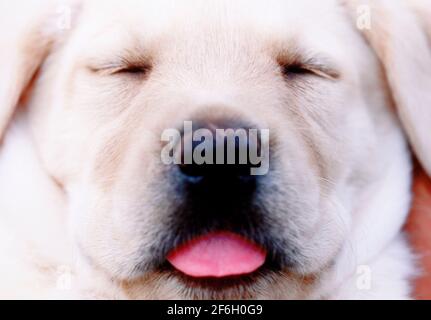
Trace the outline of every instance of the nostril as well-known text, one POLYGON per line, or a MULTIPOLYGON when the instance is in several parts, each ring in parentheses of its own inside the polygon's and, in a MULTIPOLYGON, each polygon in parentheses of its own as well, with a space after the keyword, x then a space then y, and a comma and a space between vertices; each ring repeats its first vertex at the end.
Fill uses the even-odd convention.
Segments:
POLYGON ((188 142, 183 140, 182 157, 181 156, 182 161, 180 165, 180 169, 183 174, 190 177, 195 178, 207 176, 214 174, 214 168, 216 161, 215 162, 214 151, 216 148, 213 144, 209 145, 209 141, 194 141, 188 142), (200 154, 202 157, 203 162, 196 158, 197 152, 197 148, 202 148, 202 152, 200 154), (187 143, 191 146, 191 149, 186 147, 187 143), (211 156, 211 163, 208 163, 208 160, 211 156), (208 154, 209 150, 213 154, 208 154), (185 154, 187 153, 191 154, 188 156, 185 154), (206 157, 207 161, 204 160, 206 157), (206 146, 203 144, 207 144, 206 146))
POLYGON ((251 148, 260 148, 260 141, 258 136, 252 137, 249 131, 246 127, 242 126, 231 127, 210 123, 205 125, 200 125, 198 129, 192 134, 183 134, 182 141, 182 162, 179 166, 180 170, 184 175, 193 179, 193 181, 200 181, 204 178, 219 179, 242 179, 251 177, 251 169, 259 166, 251 158, 251 148))

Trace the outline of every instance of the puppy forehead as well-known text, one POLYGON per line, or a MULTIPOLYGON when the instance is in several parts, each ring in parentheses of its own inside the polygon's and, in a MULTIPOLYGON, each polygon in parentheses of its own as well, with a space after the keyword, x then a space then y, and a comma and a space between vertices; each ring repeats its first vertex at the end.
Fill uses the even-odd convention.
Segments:
MULTIPOLYGON (((120 2, 115 0, 90 0, 85 3, 82 22, 87 39, 95 40, 94 45, 98 43, 117 46, 139 38, 143 40, 147 39, 156 41, 162 36, 166 39, 182 41, 188 39, 199 38, 198 34, 206 34, 206 42, 211 43, 210 31, 221 35, 226 32, 254 36, 260 35, 266 40, 275 42, 280 41, 288 41, 293 38, 300 39, 305 44, 309 43, 315 48, 334 48, 337 36, 340 32, 340 6, 336 0, 298 0, 209 0, 205 1, 195 0, 160 0, 156 1, 126 0, 120 2)), ((225 40, 232 42, 233 39, 225 38, 225 40)))
POLYGON ((126 17, 139 20, 154 27, 158 24, 166 25, 178 19, 183 20, 187 17, 189 22, 193 22, 196 18, 206 20, 211 20, 215 18, 224 18, 224 21, 236 21, 240 22, 249 19, 254 23, 257 21, 274 26, 277 23, 294 18, 300 20, 307 19, 307 16, 320 16, 321 19, 339 5, 336 0, 322 0, 318 1, 310 0, 238 0, 234 1, 228 0, 208 0, 204 1, 198 0, 157 0, 159 1, 125 0, 121 2, 114 0, 89 0, 84 3, 87 9, 99 14, 110 13, 110 17, 116 16, 121 19, 126 17), (301 13, 302 17, 298 17, 298 13, 301 13))

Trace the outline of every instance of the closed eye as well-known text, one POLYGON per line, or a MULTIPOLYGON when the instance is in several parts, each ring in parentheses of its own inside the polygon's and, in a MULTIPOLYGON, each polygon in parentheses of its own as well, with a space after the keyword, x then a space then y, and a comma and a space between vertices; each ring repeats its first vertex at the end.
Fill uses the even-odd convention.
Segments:
POLYGON ((282 65, 282 71, 285 76, 289 78, 297 76, 316 76, 327 79, 332 80, 337 80, 341 75, 335 70, 319 64, 303 63, 305 64, 299 63, 291 63, 293 64, 282 65))
POLYGON ((312 74, 313 72, 309 69, 299 64, 292 64, 290 65, 282 66, 283 70, 283 72, 286 76, 303 75, 312 74))
POLYGON ((315 76, 323 78, 330 80, 338 80, 340 77, 340 73, 332 66, 335 65, 329 61, 331 60, 327 58, 317 57, 305 57, 298 54, 291 55, 283 55, 278 58, 278 62, 282 70, 283 75, 288 78, 298 77, 315 76))
POLYGON ((120 68, 114 71, 113 74, 122 74, 141 75, 145 75, 149 73, 151 69, 151 67, 149 66, 143 65, 145 66, 136 65, 133 65, 122 68, 120 68))
POLYGON ((150 59, 137 59, 133 60, 121 57, 111 60, 106 61, 95 59, 90 60, 88 64, 88 68, 91 72, 106 76, 122 75, 129 76, 139 77, 139 78, 148 76, 152 69, 152 65, 147 61, 150 59))

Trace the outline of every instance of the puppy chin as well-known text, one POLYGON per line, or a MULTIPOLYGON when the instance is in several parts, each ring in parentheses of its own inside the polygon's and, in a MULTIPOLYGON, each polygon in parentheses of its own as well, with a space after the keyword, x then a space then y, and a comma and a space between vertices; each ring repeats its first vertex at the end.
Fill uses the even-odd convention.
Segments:
POLYGON ((168 300, 212 300, 279 299, 304 299, 317 286, 319 277, 315 276, 303 277, 296 276, 287 272, 276 272, 257 274, 239 279, 234 278, 222 280, 213 279, 199 280, 195 280, 177 273, 173 273, 165 271, 149 273, 137 280, 123 281, 120 284, 121 291, 129 298, 133 299, 168 300))

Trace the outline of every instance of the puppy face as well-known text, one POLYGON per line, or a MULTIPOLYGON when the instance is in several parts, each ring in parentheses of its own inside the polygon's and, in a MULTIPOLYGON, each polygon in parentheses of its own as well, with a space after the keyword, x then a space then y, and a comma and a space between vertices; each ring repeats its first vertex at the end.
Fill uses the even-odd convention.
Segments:
POLYGON ((71 230, 79 252, 88 264, 124 285, 132 295, 143 297, 209 298, 286 297, 306 291, 334 261, 361 216, 360 208, 365 195, 372 190, 373 182, 382 180, 389 158, 397 157, 407 161, 407 154, 398 124, 389 107, 389 98, 382 69, 376 57, 337 1, 219 1, 153 2, 129 0, 120 4, 115 1, 89 1, 84 3, 75 26, 63 42, 57 44, 41 70, 28 111, 30 121, 40 155, 48 173, 63 187, 69 200, 71 230), (195 192, 177 167, 164 165, 161 160, 162 134, 165 129, 180 128, 185 121, 223 122, 227 119, 270 131, 270 168, 267 175, 255 177, 251 191, 243 184, 234 185, 222 180, 207 192, 195 192), (266 264, 257 272, 243 279, 199 280, 184 276, 168 265, 166 258, 170 251, 193 238, 217 231, 227 231, 243 236, 266 249, 266 264), (285 285, 289 290, 277 290, 285 285))

